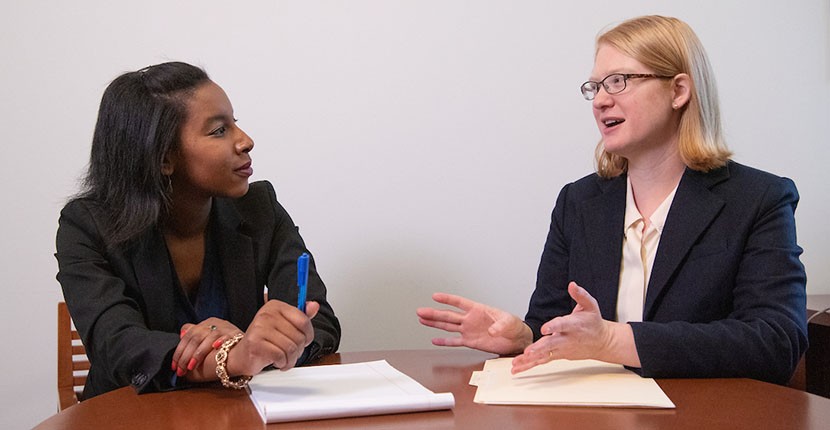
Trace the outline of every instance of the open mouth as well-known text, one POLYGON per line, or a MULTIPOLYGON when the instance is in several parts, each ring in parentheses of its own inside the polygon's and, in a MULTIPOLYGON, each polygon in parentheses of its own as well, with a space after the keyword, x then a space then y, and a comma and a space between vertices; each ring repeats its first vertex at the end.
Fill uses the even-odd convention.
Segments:
POLYGON ((626 120, 620 119, 608 119, 603 121, 603 124, 608 128, 612 128, 619 125, 620 124, 621 124, 626 120))

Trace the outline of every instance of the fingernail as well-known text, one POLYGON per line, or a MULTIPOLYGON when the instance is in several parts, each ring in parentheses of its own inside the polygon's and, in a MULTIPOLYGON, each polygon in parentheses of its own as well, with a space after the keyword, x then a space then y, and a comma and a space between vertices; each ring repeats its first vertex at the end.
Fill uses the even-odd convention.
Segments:
POLYGON ((191 358, 191 359, 188 364, 187 367, 188 370, 192 370, 194 369, 196 365, 196 361, 195 358, 191 358))
POLYGON ((187 330, 184 330, 184 329, 180 331, 180 338, 184 336, 187 332, 187 330))
POLYGON ((176 372, 177 376, 181 377, 185 375, 186 374, 186 370, 182 368, 178 368, 176 372))
POLYGON ((223 343, 224 342, 220 339, 217 339, 212 345, 213 349, 216 349, 220 347, 223 343))
POLYGON ((174 359, 172 362, 171 370, 174 371, 176 371, 178 367, 177 363, 174 359))

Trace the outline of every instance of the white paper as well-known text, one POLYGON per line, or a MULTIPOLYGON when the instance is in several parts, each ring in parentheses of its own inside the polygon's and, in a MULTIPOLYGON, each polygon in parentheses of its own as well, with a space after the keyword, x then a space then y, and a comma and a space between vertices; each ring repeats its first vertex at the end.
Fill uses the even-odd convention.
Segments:
POLYGON ((453 393, 433 393, 383 360, 371 362, 295 368, 285 372, 276 370, 261 373, 253 378, 249 385, 251 398, 264 420, 268 423, 422 411, 430 410, 451 409, 454 405, 453 393))
POLYGON ((478 387, 474 400, 476 403, 495 404, 513 404, 586 406, 670 408, 676 407, 652 378, 643 378, 619 365, 592 360, 555 360, 515 375, 510 374, 512 358, 499 358, 486 361, 483 371, 473 373, 470 384, 478 387))

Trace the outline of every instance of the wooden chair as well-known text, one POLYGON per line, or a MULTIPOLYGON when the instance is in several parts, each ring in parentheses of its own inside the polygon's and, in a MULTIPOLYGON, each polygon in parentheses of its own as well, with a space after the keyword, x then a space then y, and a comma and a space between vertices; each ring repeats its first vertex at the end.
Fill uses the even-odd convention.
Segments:
POLYGON ((86 380, 86 372, 91 367, 86 355, 85 348, 81 342, 78 332, 73 328, 71 318, 65 302, 59 302, 57 308, 57 333, 57 385, 59 401, 59 410, 63 410, 79 402, 86 380))

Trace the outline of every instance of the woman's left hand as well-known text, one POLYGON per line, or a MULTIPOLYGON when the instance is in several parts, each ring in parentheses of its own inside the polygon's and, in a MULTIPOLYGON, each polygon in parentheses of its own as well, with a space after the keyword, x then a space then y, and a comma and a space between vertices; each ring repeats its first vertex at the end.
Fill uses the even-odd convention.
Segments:
POLYGON ((180 341, 174 353, 171 366, 178 376, 182 377, 201 363, 208 353, 219 348, 225 340, 242 331, 230 322, 217 318, 211 317, 197 324, 186 324, 182 326, 180 334, 180 341))
POLYGON ((639 361, 633 339, 633 333, 629 325, 603 320, 597 301, 584 289, 574 282, 569 282, 568 292, 577 303, 570 315, 555 318, 541 326, 542 338, 526 348, 523 353, 513 359, 512 373, 518 373, 556 359, 594 359, 639 367, 639 361))

